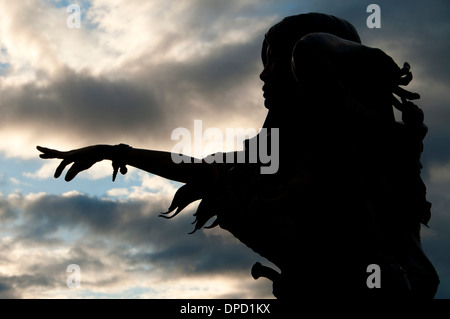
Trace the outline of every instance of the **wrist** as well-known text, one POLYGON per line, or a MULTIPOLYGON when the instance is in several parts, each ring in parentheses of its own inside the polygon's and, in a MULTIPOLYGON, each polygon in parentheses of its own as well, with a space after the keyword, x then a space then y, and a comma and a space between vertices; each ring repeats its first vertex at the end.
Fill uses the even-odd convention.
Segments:
POLYGON ((118 162, 122 164, 126 164, 128 156, 129 151, 132 147, 128 145, 124 144, 120 143, 122 144, 114 145, 99 145, 99 146, 102 150, 101 152, 106 155, 104 159, 110 160, 114 162, 118 162))
POLYGON ((128 154, 132 147, 126 144, 120 143, 122 144, 114 145, 112 148, 112 153, 113 157, 112 158, 113 162, 117 162, 120 166, 125 165, 127 164, 128 156, 128 154))

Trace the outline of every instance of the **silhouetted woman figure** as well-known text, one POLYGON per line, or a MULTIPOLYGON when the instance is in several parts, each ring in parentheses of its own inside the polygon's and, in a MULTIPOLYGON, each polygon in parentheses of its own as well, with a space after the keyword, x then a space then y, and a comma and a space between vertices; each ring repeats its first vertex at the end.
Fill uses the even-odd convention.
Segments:
POLYGON ((354 27, 346 21, 329 15, 310 13, 285 18, 269 30, 263 42, 262 57, 264 68, 260 76, 268 114, 261 134, 246 142, 245 150, 234 154, 249 157, 249 144, 258 145, 276 132, 280 139, 268 144, 269 149, 279 148, 279 170, 274 174, 261 174, 262 163, 224 163, 205 161, 196 164, 188 157, 180 164, 173 163, 171 153, 131 148, 126 145, 97 145, 65 152, 39 147, 42 157, 63 159, 54 176, 59 177, 67 165, 74 163, 65 176, 68 181, 97 162, 105 159, 112 160, 114 180, 118 170, 124 175, 128 165, 186 184, 177 191, 170 209, 161 216, 171 219, 193 201, 202 199, 196 214, 195 232, 214 217, 211 227, 218 225, 230 232, 248 246, 275 264, 281 271, 276 271, 257 263, 252 270, 253 277, 265 276, 274 281, 274 295, 283 299, 334 297, 402 297, 433 298, 439 281, 434 268, 420 248, 420 224, 428 224, 431 204, 426 200, 426 189, 420 176, 422 143, 427 131, 423 123, 423 112, 409 101, 420 97, 399 87, 410 83, 412 76, 407 63, 401 69, 381 50, 363 46, 354 27), (370 265, 378 265, 382 276, 371 277, 370 265), (395 120, 393 106, 402 112, 402 123, 395 120))

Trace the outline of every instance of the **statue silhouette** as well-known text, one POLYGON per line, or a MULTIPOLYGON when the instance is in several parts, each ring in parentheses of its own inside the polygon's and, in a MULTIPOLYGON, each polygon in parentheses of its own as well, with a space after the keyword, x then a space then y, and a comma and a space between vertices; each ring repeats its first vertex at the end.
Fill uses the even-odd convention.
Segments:
MULTIPOLYGON (((273 294, 284 301, 329 296, 335 298, 361 297, 434 298, 439 282, 438 275, 421 248, 420 226, 429 222, 431 205, 426 199, 426 188, 420 176, 422 143, 427 132, 423 112, 409 100, 419 99, 419 95, 400 88, 412 80, 409 63, 405 63, 401 69, 384 51, 362 45, 355 28, 347 21, 326 14, 310 13, 288 17, 272 27, 265 36, 262 48, 263 71, 260 75, 268 114, 263 126, 267 135, 261 134, 246 142, 247 148, 234 154, 249 157, 249 143, 267 139, 273 128, 279 129, 279 170, 274 174, 260 174, 261 163, 222 163, 203 160, 201 165, 186 155, 182 163, 174 163, 169 152, 136 149, 126 145, 96 145, 64 152, 38 146, 42 159, 57 158, 62 160, 54 175, 57 179, 67 165, 74 163, 64 178, 69 182, 80 172, 105 159, 113 162, 113 181, 118 171, 125 175, 127 165, 185 184, 178 190, 168 211, 160 215, 171 219, 195 200, 202 199, 197 211, 194 231, 202 228, 211 218, 216 218, 208 228, 218 226, 229 231, 242 242, 278 267, 280 272, 256 262, 251 272, 255 279, 263 276, 273 280, 273 294), (368 266, 375 264, 381 269, 379 288, 370 286, 368 266), (402 112, 402 122, 395 121, 393 107, 402 112)), ((213 154, 225 157, 230 154, 213 154)))

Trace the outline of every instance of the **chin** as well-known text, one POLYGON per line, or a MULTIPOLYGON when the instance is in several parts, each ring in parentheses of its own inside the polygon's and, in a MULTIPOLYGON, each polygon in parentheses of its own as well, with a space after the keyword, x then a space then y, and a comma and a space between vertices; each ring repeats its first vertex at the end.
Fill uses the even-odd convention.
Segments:
POLYGON ((270 100, 271 99, 267 99, 267 97, 264 101, 264 104, 265 108, 270 109, 272 104, 270 100))

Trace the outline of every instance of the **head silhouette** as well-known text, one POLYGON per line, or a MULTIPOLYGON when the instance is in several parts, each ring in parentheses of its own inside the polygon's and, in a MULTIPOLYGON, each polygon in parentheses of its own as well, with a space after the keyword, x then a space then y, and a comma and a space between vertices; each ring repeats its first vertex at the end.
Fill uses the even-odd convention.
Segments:
POLYGON ((292 53, 296 43, 303 37, 311 33, 323 32, 332 34, 341 38, 359 43, 361 42, 358 34, 355 28, 348 22, 342 19, 329 15, 318 13, 307 13, 284 18, 283 20, 275 25, 266 33, 262 48, 262 59, 264 67, 260 77, 264 84, 263 88, 266 108, 271 109, 285 107, 293 103, 297 103, 298 95, 298 88, 292 72, 291 63, 292 53))

